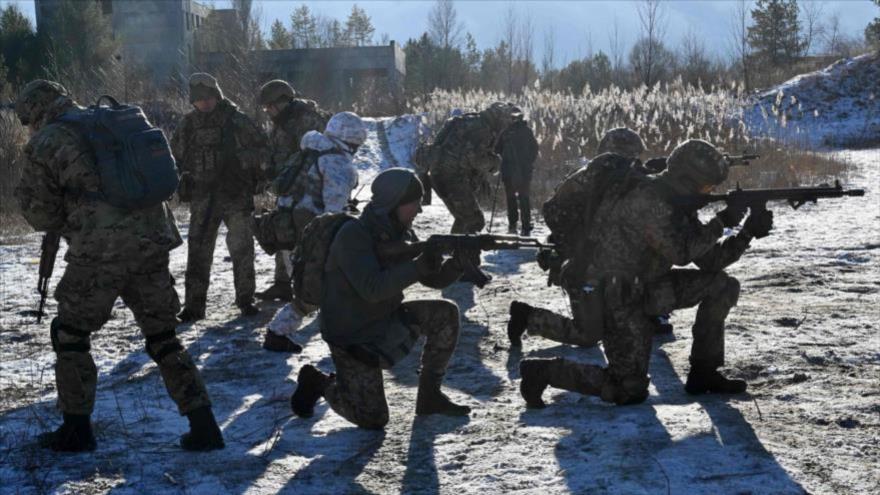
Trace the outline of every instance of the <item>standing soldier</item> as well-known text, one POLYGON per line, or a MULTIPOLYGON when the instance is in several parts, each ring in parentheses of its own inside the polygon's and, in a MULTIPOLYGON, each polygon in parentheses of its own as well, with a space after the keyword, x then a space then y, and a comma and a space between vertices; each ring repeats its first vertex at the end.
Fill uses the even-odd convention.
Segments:
POLYGON ((384 391, 382 370, 390 368, 409 353, 419 336, 425 336, 415 414, 468 415, 470 407, 454 404, 441 390, 441 383, 456 345, 460 327, 458 307, 453 302, 445 300, 404 301, 404 289, 418 282, 433 288, 443 288, 458 279, 462 272, 458 260, 454 257, 444 262, 439 254, 426 252, 415 259, 382 260, 376 255, 380 244, 416 240, 411 225, 419 212, 423 191, 421 183, 411 170, 393 168, 380 173, 371 186, 372 198, 359 218, 344 223, 330 244, 324 274, 321 303, 322 317, 322 336, 329 345, 336 370, 336 375, 326 375, 310 365, 304 365, 299 372, 297 388, 291 399, 292 410, 301 417, 311 417, 316 401, 323 396, 335 412, 362 428, 381 429, 388 423, 389 413, 384 391))
POLYGON ((736 305, 740 288, 738 281, 724 272, 724 268, 738 260, 753 238, 767 236, 772 226, 772 214, 766 210, 753 210, 738 234, 718 242, 725 229, 737 226, 745 215, 745 209, 729 206, 707 223, 700 222, 696 209, 685 207, 677 198, 707 192, 727 178, 729 163, 709 142, 691 139, 677 147, 667 159, 668 169, 655 179, 643 181, 620 196, 603 197, 597 213, 602 220, 592 235, 596 242, 592 258, 586 269, 589 278, 596 281, 594 293, 600 300, 605 323, 604 348, 608 364, 606 368, 559 359, 526 359, 521 362, 521 392, 529 407, 543 407, 542 392, 549 386, 596 396, 619 405, 640 403, 648 397, 648 367, 655 324, 652 318, 675 309, 699 305, 693 327, 693 341, 690 359, 691 366, 685 387, 689 394, 745 392, 746 382, 725 378, 718 370, 724 363, 724 324, 730 309, 736 305), (672 269, 672 265, 685 266, 693 262, 698 269, 672 269))
POLYGON ((96 395, 97 368, 90 354, 90 334, 101 328, 110 317, 116 298, 120 297, 131 310, 145 338, 147 353, 157 364, 168 393, 176 403, 181 414, 188 417, 192 431, 181 437, 181 446, 188 450, 209 450, 224 447, 223 439, 211 410, 211 403, 199 372, 190 356, 182 347, 175 332, 179 302, 169 270, 169 251, 182 243, 170 210, 164 202, 134 210, 116 207, 101 199, 101 181, 95 154, 77 127, 58 118, 83 115, 84 110, 72 101, 64 87, 54 82, 36 80, 25 86, 16 102, 16 113, 23 124, 30 127, 33 134, 25 150, 25 171, 16 192, 24 217, 36 230, 60 233, 67 241, 67 266, 55 293, 59 314, 51 323, 51 343, 56 356, 55 373, 59 407, 65 420, 57 430, 44 436, 45 445, 57 451, 93 451, 96 445, 90 422, 96 395))
MULTIPOLYGON (((331 116, 324 132, 310 131, 302 138, 301 147, 303 153, 308 153, 317 159, 308 163, 308 168, 300 172, 293 188, 304 192, 294 208, 293 217, 296 231, 299 236, 312 219, 322 214, 342 212, 348 206, 352 192, 358 182, 358 174, 353 162, 354 155, 366 139, 366 127, 359 116, 351 112, 342 112, 331 116)), ((315 306, 294 298, 292 302, 283 307, 269 324, 265 336, 264 349, 280 352, 300 352, 302 348, 291 340, 305 316, 317 310, 315 306)))
MULTIPOLYGON (((269 157, 267 165, 272 175, 277 174, 287 161, 300 150, 300 143, 305 133, 312 130, 323 132, 330 115, 327 111, 320 109, 314 101, 297 98, 297 92, 284 80, 271 80, 261 87, 258 100, 263 109, 272 121, 272 129, 269 136, 269 157)), ((280 249, 275 256, 275 267, 273 284, 265 290, 256 294, 257 298, 264 300, 275 300, 290 301, 292 297, 289 259, 290 251, 280 249)), ((277 198, 276 207, 291 207, 300 199, 287 196, 277 198)))
POLYGON ((254 208, 253 198, 266 142, 265 137, 255 124, 230 101, 224 97, 215 77, 204 73, 194 73, 189 80, 190 100, 195 108, 183 118, 172 139, 172 149, 181 173, 180 200, 190 203, 190 219, 187 266, 185 278, 185 307, 178 317, 182 322, 190 322, 204 318, 213 255, 219 227, 222 221, 228 229, 226 243, 232 259, 235 291, 235 303, 244 316, 253 316, 259 311, 254 305, 255 280, 252 212, 254 208))
MULTIPOLYGON (((513 122, 522 117, 521 110, 509 103, 497 102, 479 113, 466 113, 447 120, 430 146, 426 147, 420 158, 420 168, 428 171, 431 184, 454 218, 451 233, 468 234, 480 232, 485 226, 484 216, 479 206, 477 197, 479 192, 490 190, 489 175, 498 169, 500 158, 495 151, 499 136, 513 122)), ((480 266, 478 252, 470 252, 473 266, 480 266)), ((477 282, 463 276, 462 281, 477 282)))
POLYGON ((508 234, 516 234, 518 218, 522 221, 521 236, 530 236, 532 230, 530 196, 530 186, 532 178, 533 165, 538 155, 538 143, 526 120, 518 119, 502 133, 496 149, 502 158, 501 167, 501 175, 506 194, 506 201, 508 216, 508 234))

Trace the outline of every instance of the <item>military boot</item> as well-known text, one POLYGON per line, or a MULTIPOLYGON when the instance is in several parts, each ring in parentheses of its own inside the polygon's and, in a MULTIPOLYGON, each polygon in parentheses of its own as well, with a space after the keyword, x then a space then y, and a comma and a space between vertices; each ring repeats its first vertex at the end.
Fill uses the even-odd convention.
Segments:
POLYGON ((521 394, 529 408, 544 408, 546 405, 541 397, 544 391, 549 384, 549 380, 547 376, 547 361, 536 359, 526 359, 521 361, 520 366, 520 374, 521 376, 520 389, 521 394))
POLYGON ((532 230, 532 226, 524 224, 522 227, 521 232, 521 236, 524 237, 529 237, 531 234, 532 230))
POLYGON ((183 434, 180 438, 180 445, 184 450, 193 451, 208 451, 218 449, 223 449, 225 445, 221 432, 210 407, 211 406, 204 406, 193 411, 187 414, 190 426, 190 432, 183 434))
POLYGON ((319 398, 323 397, 324 391, 333 378, 333 375, 326 375, 312 365, 306 364, 300 369, 297 380, 297 388, 291 397, 290 401, 292 411, 298 416, 304 418, 312 417, 314 414, 314 408, 319 398))
POLYGON ((302 352, 303 348, 285 336, 279 335, 267 329, 265 335, 263 346, 264 349, 275 352, 281 352, 298 354, 302 352))
POLYGON ((205 318, 205 310, 198 311, 191 308, 185 307, 177 316, 178 320, 182 323, 188 323, 197 321, 205 318))
POLYGON ((521 339, 527 329, 527 325, 528 317, 532 309, 529 305, 518 301, 512 301, 509 308, 509 312, 510 318, 508 322, 507 331, 511 347, 520 347, 522 343, 521 339))
POLYGON ((256 297, 262 300, 267 301, 278 300, 287 302, 291 301, 293 296, 291 287, 289 282, 283 282, 275 281, 270 287, 263 291, 256 293, 256 297))
POLYGON ((745 392, 747 388, 747 383, 743 380, 733 379, 729 379, 725 377, 714 367, 693 364, 688 376, 685 388, 686 392, 692 395, 698 395, 708 393, 737 394, 745 392))
POLYGON ((63 416, 64 420, 62 424, 57 430, 40 435, 39 442, 43 447, 51 449, 55 451, 72 452, 94 451, 96 447, 96 441, 92 429, 89 415, 77 415, 65 413, 63 416))
POLYGON ((467 416, 471 411, 470 407, 453 403, 440 389, 440 384, 442 380, 442 376, 434 376, 423 371, 420 376, 416 404, 416 415, 441 414, 451 416, 467 416))

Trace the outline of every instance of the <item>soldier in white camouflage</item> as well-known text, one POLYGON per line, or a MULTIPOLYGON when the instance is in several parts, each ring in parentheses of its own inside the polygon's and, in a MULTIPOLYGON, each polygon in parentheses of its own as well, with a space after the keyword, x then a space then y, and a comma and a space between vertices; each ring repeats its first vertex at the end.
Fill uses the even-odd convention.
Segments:
POLYGON ((266 149, 266 139, 262 131, 232 102, 225 98, 215 78, 206 73, 194 73, 189 80, 190 100, 195 108, 183 118, 172 138, 171 146, 181 174, 181 183, 178 193, 181 201, 190 203, 190 223, 188 237, 188 254, 185 281, 185 308, 178 316, 182 322, 191 322, 204 318, 215 244, 220 224, 224 223, 227 228, 226 243, 232 260, 235 292, 235 303, 243 316, 252 316, 260 312, 254 304, 255 287, 253 199, 266 149))
POLYGON ((156 362, 167 390, 181 414, 188 417, 192 430, 181 438, 182 447, 189 450, 209 450, 223 447, 223 439, 211 410, 211 403, 198 369, 177 338, 175 331, 179 301, 169 269, 169 251, 183 243, 170 210, 165 203, 136 210, 120 209, 100 200, 100 179, 94 153, 76 127, 57 120, 60 115, 83 111, 60 84, 37 79, 24 87, 16 101, 16 113, 33 134, 25 149, 24 173, 16 191, 22 214, 31 226, 38 231, 57 232, 67 241, 67 266, 55 293, 59 314, 51 323, 51 343, 56 356, 55 370, 58 406, 65 420, 57 430, 42 437, 44 445, 58 451, 94 451, 96 444, 89 419, 94 409, 98 373, 90 352, 90 336, 109 320, 116 300, 120 297, 132 312, 145 338, 146 352, 156 362))
POLYGON ((699 221, 696 210, 681 205, 680 198, 709 191, 727 178, 729 165, 720 152, 704 141, 690 140, 676 147, 668 159, 668 170, 628 191, 621 197, 604 198, 597 213, 604 219, 591 234, 597 243, 585 277, 597 281, 596 292, 601 296, 604 325, 603 343, 608 366, 604 368, 561 359, 526 359, 521 362, 521 393, 529 407, 545 407, 541 395, 547 386, 598 396, 619 405, 643 402, 648 396, 648 367, 654 328, 653 317, 676 309, 699 305, 693 328, 693 341, 690 359, 691 366, 685 387, 689 394, 716 393, 740 393, 746 390, 746 382, 726 378, 718 370, 724 363, 724 323, 731 308, 736 305, 740 287, 738 281, 724 272, 724 268, 738 260, 753 238, 766 236, 772 227, 772 215, 766 210, 753 210, 739 232, 718 242, 725 229, 737 227, 745 214, 745 209, 728 206, 707 223, 699 221), (697 269, 672 268, 673 265, 685 266, 693 262, 697 269))
MULTIPOLYGON (((269 136, 269 151, 266 166, 268 175, 273 178, 300 149, 300 142, 306 133, 313 130, 323 132, 330 117, 330 113, 318 107, 317 103, 311 100, 300 98, 290 84, 282 80, 272 80, 262 86, 259 93, 258 102, 271 120, 272 126, 269 136)), ((288 301, 292 300, 289 250, 280 250, 275 255, 275 267, 273 284, 265 290, 256 293, 256 297, 263 300, 279 300, 288 301)), ((277 207, 291 207, 301 198, 279 197, 276 203, 277 207)))
MULTIPOLYGON (((311 168, 300 173, 297 180, 305 181, 301 189, 305 192, 295 205, 293 214, 297 232, 301 233, 311 220, 320 214, 341 212, 348 207, 352 192, 358 183, 358 173, 353 163, 353 158, 366 139, 366 127, 359 116, 351 112, 342 112, 331 116, 324 132, 310 131, 304 135, 301 144, 301 150, 319 153, 317 160, 311 168)), ((318 309, 314 306, 295 298, 282 308, 268 325, 265 335, 264 349, 280 352, 300 352, 302 347, 291 340, 305 317, 318 309)))

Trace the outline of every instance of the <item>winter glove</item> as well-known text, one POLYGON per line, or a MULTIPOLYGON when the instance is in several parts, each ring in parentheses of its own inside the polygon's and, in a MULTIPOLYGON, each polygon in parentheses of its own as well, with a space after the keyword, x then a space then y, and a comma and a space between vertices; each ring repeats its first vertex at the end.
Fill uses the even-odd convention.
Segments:
POLYGON ((733 204, 728 204, 725 209, 722 210, 716 214, 717 218, 721 221, 722 225, 727 228, 731 228, 737 226, 745 216, 747 207, 733 204))
POLYGON ((755 238, 762 238, 768 235, 773 226, 773 213, 765 208, 757 209, 752 208, 742 230, 747 234, 755 238))

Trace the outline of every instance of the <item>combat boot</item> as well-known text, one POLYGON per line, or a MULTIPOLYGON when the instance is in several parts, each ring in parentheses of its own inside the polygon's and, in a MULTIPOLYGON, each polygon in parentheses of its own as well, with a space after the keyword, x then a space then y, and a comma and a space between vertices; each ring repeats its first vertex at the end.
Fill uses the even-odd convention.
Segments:
POLYGON ((534 408, 538 409, 547 407, 541 397, 549 382, 547 375, 546 360, 527 359, 520 362, 520 373, 521 377, 520 390, 522 396, 526 402, 528 408, 534 408))
POLYGON ((225 446, 221 432, 209 405, 197 409, 187 414, 190 426, 190 432, 183 434, 180 438, 180 445, 184 450, 193 451, 208 451, 218 449, 223 449, 225 446))
POLYGON ((531 235, 532 227, 531 225, 523 225, 523 226, 521 230, 521 236, 524 237, 528 237, 531 235))
POLYGON ((508 228, 507 233, 510 235, 516 235, 517 233, 517 228, 516 223, 513 223, 508 226, 508 228))
POLYGON ((55 451, 72 452, 94 451, 96 447, 96 441, 92 429, 89 415, 77 415, 65 413, 63 416, 64 420, 62 424, 57 430, 40 435, 39 442, 43 447, 51 449, 55 451))
POLYGON ((264 349, 275 352, 281 352, 298 354, 302 352, 303 348, 285 336, 279 335, 267 329, 265 335, 263 346, 264 349))
POLYGON ((441 414, 451 416, 467 416, 471 411, 470 407, 453 403, 440 389, 440 383, 443 377, 436 377, 424 372, 420 375, 416 406, 416 415, 441 414))
POLYGON ((205 310, 197 311, 187 307, 182 310, 177 316, 178 320, 182 323, 188 323, 197 321, 205 318, 205 310))
POLYGON ((247 303, 242 303, 238 305, 241 313, 241 316, 246 317, 250 317, 259 314, 259 308, 255 306, 252 302, 245 302, 247 303))
POLYGON ((261 292, 256 293, 256 297, 262 300, 267 301, 278 300, 288 302, 292 300, 293 295, 290 283, 276 281, 268 288, 261 292))
POLYGON ((292 411, 298 416, 304 418, 312 417, 314 414, 314 408, 319 398, 323 397, 324 391, 333 378, 333 375, 326 375, 312 365, 306 364, 300 370, 297 379, 297 388, 291 397, 290 401, 292 411))
POLYGON ((715 367, 708 367, 696 365, 692 365, 685 387, 687 393, 693 395, 698 395, 708 393, 737 394, 745 392, 747 388, 747 383, 743 380, 725 378, 715 367))
POLYGON ((512 301, 509 308, 509 312, 510 318, 508 322, 507 331, 511 347, 520 347, 522 344, 521 340, 523 335, 527 329, 527 325, 528 317, 532 309, 529 305, 518 301, 512 301))

